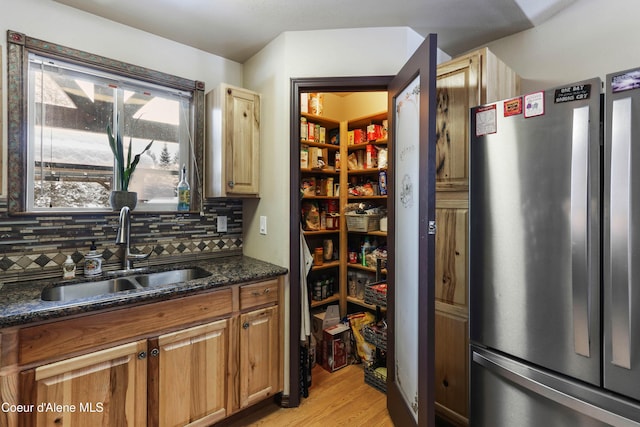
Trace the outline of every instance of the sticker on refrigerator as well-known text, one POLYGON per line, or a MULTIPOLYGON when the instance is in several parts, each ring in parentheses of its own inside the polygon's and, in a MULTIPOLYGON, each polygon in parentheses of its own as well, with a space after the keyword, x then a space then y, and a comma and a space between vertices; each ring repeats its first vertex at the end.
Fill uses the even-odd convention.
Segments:
POLYGON ((612 93, 622 92, 625 91, 640 88, 640 70, 633 70, 619 75, 613 76, 611 80, 611 89, 612 93))
POLYGON ((554 102, 555 104, 583 100, 589 99, 591 90, 591 84, 587 84, 585 85, 574 85, 563 88, 555 89, 554 102))
POLYGON ((524 103, 525 107, 524 116, 526 118, 540 116, 544 114, 544 93, 545 92, 541 91, 530 94, 524 96, 524 103))
POLYGON ((508 117, 516 115, 522 114, 522 97, 518 97, 510 100, 504 101, 504 117, 508 117))
POLYGON ((489 134, 496 133, 497 129, 497 113, 496 104, 476 109, 475 117, 476 125, 476 136, 481 136, 489 134))

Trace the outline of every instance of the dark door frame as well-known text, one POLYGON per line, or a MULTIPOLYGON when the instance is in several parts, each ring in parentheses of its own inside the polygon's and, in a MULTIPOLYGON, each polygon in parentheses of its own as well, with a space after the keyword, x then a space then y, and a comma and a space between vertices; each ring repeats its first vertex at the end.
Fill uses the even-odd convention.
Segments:
POLYGON ((358 77, 291 78, 290 91, 291 96, 290 105, 290 244, 290 272, 289 276, 290 292, 290 308, 289 325, 290 341, 289 358, 290 362, 289 371, 289 395, 283 398, 282 405, 288 407, 297 407, 300 403, 300 339, 301 317, 300 266, 300 223, 301 201, 299 196, 300 192, 300 156, 300 94, 312 92, 354 92, 387 91, 388 86, 394 76, 364 76, 358 77))

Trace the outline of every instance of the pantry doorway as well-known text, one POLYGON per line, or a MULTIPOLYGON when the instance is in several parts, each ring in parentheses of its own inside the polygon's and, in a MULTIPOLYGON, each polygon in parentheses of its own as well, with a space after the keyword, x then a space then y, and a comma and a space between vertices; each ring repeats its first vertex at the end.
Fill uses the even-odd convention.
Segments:
MULTIPOLYGON (((396 76, 305 78, 291 80, 291 106, 290 133, 291 137, 290 242, 290 335, 289 364, 290 392, 286 406, 299 406, 302 382, 300 335, 303 304, 308 304, 307 294, 301 284, 306 282, 306 275, 301 270, 301 216, 302 208, 301 185, 303 174, 301 170, 301 95, 306 93, 387 92, 389 162, 387 182, 388 187, 387 278, 388 285, 387 298, 387 408, 396 425, 434 426, 434 331, 435 189, 435 111, 436 35, 430 35, 396 76)), ((339 296, 336 300, 344 313, 347 303, 347 265, 349 240, 342 239, 341 252, 345 259, 338 262, 339 276, 342 283, 338 283, 339 296)), ((342 198, 348 193, 340 182, 342 198)), ((341 219, 341 232, 346 229, 344 219, 341 219)), ((339 135, 346 135, 349 129, 343 128, 339 135)), ((344 168, 346 159, 340 158, 340 166, 344 168)))

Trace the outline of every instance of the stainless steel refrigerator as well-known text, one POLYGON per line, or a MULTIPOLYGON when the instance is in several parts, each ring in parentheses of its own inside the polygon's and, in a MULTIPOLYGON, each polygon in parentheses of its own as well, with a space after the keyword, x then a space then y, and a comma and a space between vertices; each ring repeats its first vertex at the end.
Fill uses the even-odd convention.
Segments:
POLYGON ((472 426, 505 427, 640 426, 640 71, 631 70, 607 75, 605 95, 599 78, 546 90, 472 109, 470 135, 470 265, 470 422, 472 426))

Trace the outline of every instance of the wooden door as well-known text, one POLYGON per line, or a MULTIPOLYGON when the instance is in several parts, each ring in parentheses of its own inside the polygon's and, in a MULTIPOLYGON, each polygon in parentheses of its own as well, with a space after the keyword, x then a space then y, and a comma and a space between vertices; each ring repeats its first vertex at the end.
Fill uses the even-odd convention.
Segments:
POLYGON ((239 344, 240 362, 240 407, 244 408, 269 396, 278 391, 278 365, 279 361, 278 334, 278 307, 274 306, 250 312, 240 316, 240 340, 239 344))
POLYGON ((33 406, 31 411, 22 414, 21 425, 38 426, 55 426, 62 425, 72 427, 101 426, 146 426, 147 401, 146 396, 146 341, 142 340, 27 370, 21 374, 21 394, 25 402, 33 406))
POLYGON ((388 344, 387 402, 391 418, 397 426, 434 426, 434 334, 435 184, 435 90, 436 64, 436 36, 430 34, 389 85, 389 128, 391 144, 390 159, 389 237, 388 344))
POLYGON ((157 397, 149 400, 155 401, 150 410, 154 415, 153 425, 172 427, 184 426, 196 422, 200 425, 208 425, 221 419, 228 415, 227 400, 227 384, 226 380, 229 345, 229 320, 226 319, 160 336, 151 346, 150 364, 155 365, 156 373, 150 373, 150 386, 157 397), (153 349, 158 349, 157 355, 153 349))
POLYGON ((226 185, 227 193, 236 194, 257 194, 259 190, 259 140, 260 118, 260 99, 259 95, 251 91, 227 87, 225 95, 225 115, 226 125, 224 139, 226 146, 226 185))

